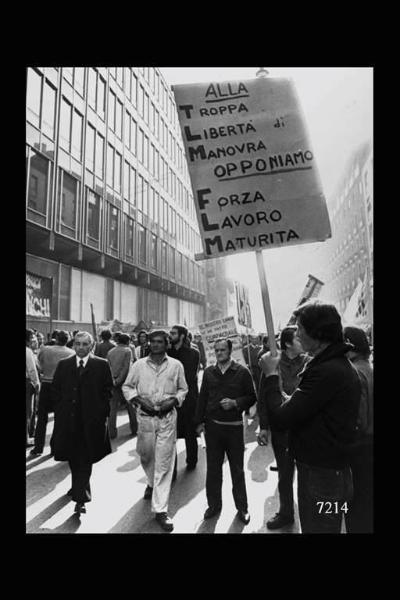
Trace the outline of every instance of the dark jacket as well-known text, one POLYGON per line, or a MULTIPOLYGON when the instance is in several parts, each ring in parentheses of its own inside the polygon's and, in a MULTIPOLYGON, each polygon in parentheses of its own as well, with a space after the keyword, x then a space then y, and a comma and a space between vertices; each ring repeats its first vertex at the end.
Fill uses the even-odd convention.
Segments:
POLYGON ((77 403, 80 402, 83 427, 84 434, 92 464, 97 462, 107 455, 111 453, 111 448, 107 424, 107 419, 110 409, 110 398, 113 385, 110 367, 106 360, 96 357, 90 356, 87 362, 84 373, 79 377, 75 356, 59 361, 54 375, 52 386, 55 405, 54 428, 51 443, 51 447, 55 460, 62 461, 68 460, 73 456, 74 446, 74 433, 77 403))
MULTIPOLYGON (((285 351, 282 351, 281 358, 279 365, 279 377, 281 389, 286 395, 292 395, 300 382, 299 374, 303 371, 306 363, 311 359, 307 354, 301 354, 291 360, 287 355, 285 351)), ((269 426, 273 431, 273 427, 271 427, 268 408, 266 404, 263 400, 265 396, 265 387, 266 379, 263 373, 262 373, 259 385, 257 411, 260 416, 260 429, 267 429, 269 426), (261 420, 263 426, 261 428, 261 420)))
POLYGON ((268 409, 271 421, 271 428, 289 430, 289 452, 298 461, 312 466, 336 469, 344 468, 349 463, 349 454, 356 435, 356 429, 361 393, 360 381, 356 370, 344 354, 352 347, 344 343, 336 343, 331 345, 307 363, 300 377, 299 385, 291 397, 285 402, 281 393, 278 376, 273 375, 266 378, 264 396, 260 401, 260 407, 264 407, 260 415, 260 428, 265 429, 264 417, 268 409))
POLYGON ((199 350, 200 354, 200 366, 204 369, 205 369, 207 365, 207 361, 206 354, 203 342, 201 340, 197 342, 196 342, 198 350, 199 350))
POLYGON ((242 419, 242 412, 250 408, 256 401, 256 396, 251 375, 247 368, 234 361, 233 360, 228 370, 223 374, 218 367, 213 365, 206 368, 204 372, 195 418, 196 425, 202 423, 207 419, 213 419, 226 422, 233 421, 238 421, 242 419), (231 398, 237 400, 238 408, 234 408, 227 411, 220 406, 220 401, 224 398, 231 398))
POLYGON ((136 355, 137 359, 144 358, 150 354, 150 345, 148 342, 144 345, 138 345, 136 348, 136 355))
POLYGON ((184 402, 181 407, 177 409, 178 416, 177 427, 177 437, 185 437, 185 432, 188 426, 194 427, 194 419, 199 392, 198 389, 198 374, 200 359, 200 354, 198 350, 192 347, 183 346, 178 350, 172 348, 168 350, 168 355, 180 361, 183 365, 185 377, 188 387, 188 392, 184 402))
POLYGON ((104 359, 106 358, 109 351, 117 345, 113 342, 109 340, 105 341, 96 343, 94 354, 99 357, 104 359))

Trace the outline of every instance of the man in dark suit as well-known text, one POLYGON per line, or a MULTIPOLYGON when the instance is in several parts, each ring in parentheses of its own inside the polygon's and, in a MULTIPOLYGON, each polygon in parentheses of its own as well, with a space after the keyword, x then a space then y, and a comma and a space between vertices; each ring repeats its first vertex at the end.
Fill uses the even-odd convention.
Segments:
POLYGON ((53 379, 53 388, 55 409, 54 429, 50 447, 56 461, 69 461, 72 478, 72 487, 70 494, 76 503, 75 510, 78 514, 86 512, 85 503, 91 501, 90 478, 93 465, 112 452, 107 423, 110 407, 110 400, 113 383, 110 367, 107 361, 90 354, 94 344, 92 336, 87 332, 76 333, 74 345, 76 355, 62 360, 58 363, 53 379))
MULTIPOLYGON (((183 365, 185 376, 189 389, 182 407, 178 408, 177 433, 177 438, 185 438, 186 452, 186 458, 187 470, 191 470, 195 469, 198 458, 198 446, 194 418, 199 391, 197 378, 200 360, 200 354, 198 350, 190 346, 188 342, 188 329, 181 325, 175 325, 170 332, 172 347, 168 352, 170 356, 180 361, 183 365)), ((175 463, 174 479, 176 476, 177 463, 175 463)))

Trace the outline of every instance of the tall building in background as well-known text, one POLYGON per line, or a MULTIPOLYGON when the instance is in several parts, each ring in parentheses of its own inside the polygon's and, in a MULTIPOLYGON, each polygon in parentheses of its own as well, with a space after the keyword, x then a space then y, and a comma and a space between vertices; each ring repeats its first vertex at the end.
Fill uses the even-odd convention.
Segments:
POLYGON ((192 326, 205 319, 205 267, 193 259, 201 247, 193 200, 174 99, 158 68, 103 67, 39 68, 27 69, 26 156, 26 196, 27 296, 36 293, 39 299, 28 303, 27 325, 46 332, 50 326, 39 306, 47 306, 44 298, 39 298, 41 289, 52 289, 50 301, 53 327, 72 329, 91 326, 90 302, 97 321, 116 319, 137 324, 141 320, 154 325, 167 326, 179 322, 192 326), (44 285, 52 279, 52 287, 44 285))
POLYGON ((319 249, 320 277, 325 283, 323 297, 333 302, 342 316, 359 280, 366 282, 366 300, 367 314, 364 320, 366 324, 372 324, 373 320, 372 308, 373 304, 372 292, 373 288, 373 158, 371 142, 366 142, 351 157, 337 187, 335 194, 329 200, 329 210, 332 229, 332 238, 322 244, 319 249))
POLYGON ((208 259, 204 261, 207 289, 206 318, 207 321, 223 318, 229 316, 236 316, 235 292, 234 283, 227 275, 226 257, 219 257, 221 258, 208 259))

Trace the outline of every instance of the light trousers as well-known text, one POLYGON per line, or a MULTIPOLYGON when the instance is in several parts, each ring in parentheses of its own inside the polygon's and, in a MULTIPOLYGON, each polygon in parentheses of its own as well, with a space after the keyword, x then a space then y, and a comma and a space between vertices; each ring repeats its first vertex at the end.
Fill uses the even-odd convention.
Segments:
POLYGON ((137 420, 138 424, 137 441, 136 449, 140 457, 141 464, 146 474, 149 486, 153 488, 151 508, 153 512, 159 513, 168 511, 168 504, 173 474, 175 455, 175 448, 177 424, 177 413, 175 408, 162 418, 144 415, 139 407, 137 414, 137 420))

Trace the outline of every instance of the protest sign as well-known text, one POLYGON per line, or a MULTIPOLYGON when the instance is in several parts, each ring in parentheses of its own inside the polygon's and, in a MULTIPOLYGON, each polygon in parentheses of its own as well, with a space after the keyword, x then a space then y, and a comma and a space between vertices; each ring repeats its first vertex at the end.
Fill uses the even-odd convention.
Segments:
POLYGON ((52 285, 52 278, 43 277, 26 272, 26 315, 32 317, 38 317, 51 318, 52 285))
POLYGON ((248 288, 239 282, 235 282, 236 299, 238 314, 238 323, 248 328, 252 327, 251 313, 249 299, 249 293, 248 288))
POLYGON ((258 78, 253 80, 173 86, 187 160, 204 252, 197 258, 204 259, 263 249, 325 240, 332 236, 327 208, 301 109, 291 80, 280 78, 258 78))
MULTIPOLYGON (((300 298, 297 304, 297 308, 303 304, 309 300, 318 296, 324 283, 309 273, 307 282, 305 287, 303 291, 300 296, 300 298)), ((295 324, 296 320, 295 316, 292 315, 287 325, 291 325, 295 324)))
POLYGON ((232 359, 244 366, 246 366, 242 350, 242 341, 240 336, 238 333, 234 317, 230 316, 205 323, 199 324, 198 328, 202 337, 208 365, 216 363, 214 348, 215 341, 219 338, 229 338, 232 342, 232 359))

